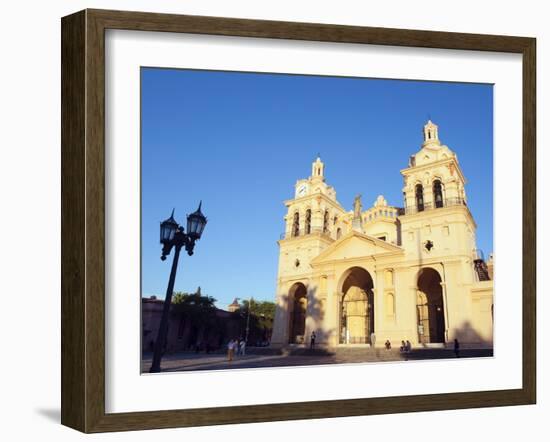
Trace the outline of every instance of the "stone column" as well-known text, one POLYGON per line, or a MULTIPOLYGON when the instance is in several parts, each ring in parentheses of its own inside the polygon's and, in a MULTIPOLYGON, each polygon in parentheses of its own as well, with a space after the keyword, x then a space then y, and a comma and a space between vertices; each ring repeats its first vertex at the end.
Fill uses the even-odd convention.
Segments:
POLYGON ((317 314, 317 319, 315 323, 317 339, 317 343, 331 346, 335 344, 333 343, 334 327, 334 317, 336 309, 334 305, 335 296, 334 295, 334 275, 328 275, 325 273, 321 273, 317 279, 318 283, 317 285, 318 289, 315 294, 316 298, 315 304, 313 309, 317 314))
POLYGON ((444 311, 445 331, 444 330, 445 336, 445 343, 448 343, 451 338, 449 335, 450 326, 449 321, 449 313, 448 315, 449 309, 447 291, 447 286, 446 282, 442 281, 440 284, 442 288, 442 294, 444 311))
POLYGON ((284 285, 280 285, 279 288, 276 299, 275 314, 272 337, 271 338, 271 345, 275 347, 283 346, 288 344, 289 336, 289 313, 290 303, 288 297, 288 292, 283 292, 284 285))
POLYGON ((384 334, 385 328, 384 297, 384 273, 382 268, 374 272, 374 331, 376 339, 375 346, 377 347, 384 344, 385 340, 382 340, 384 334))
POLYGON ((455 199, 460 197, 461 196, 459 191, 458 180, 458 179, 453 177, 444 181, 444 197, 447 199, 455 199))
POLYGON ((445 308, 447 316, 446 320, 447 337, 450 342, 456 337, 460 341, 467 342, 471 340, 473 332, 471 320, 471 284, 466 283, 469 271, 469 267, 466 260, 462 262, 445 264, 444 271, 444 280, 442 286, 442 294, 444 298, 445 308))
MULTIPOLYGON (((318 293, 317 293, 319 284, 318 283, 319 279, 317 275, 316 277, 311 277, 307 284, 307 300, 306 315, 304 337, 304 343, 309 347, 311 334, 314 330, 315 331, 317 338, 319 337, 318 328, 318 312, 319 302, 318 293)), ((318 344, 318 339, 316 341, 318 344)))
POLYGON ((312 204, 312 230, 318 232, 322 230, 323 224, 323 219, 325 207, 320 202, 320 198, 316 198, 314 204, 312 204))

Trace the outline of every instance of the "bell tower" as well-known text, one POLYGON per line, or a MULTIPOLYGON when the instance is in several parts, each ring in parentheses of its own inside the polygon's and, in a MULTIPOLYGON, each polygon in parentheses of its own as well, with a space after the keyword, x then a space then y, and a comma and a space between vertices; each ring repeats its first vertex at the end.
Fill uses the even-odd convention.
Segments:
POLYGON ((467 201, 465 190, 466 181, 459 164, 456 154, 447 146, 441 143, 438 132, 438 126, 430 120, 423 127, 423 142, 419 151, 410 157, 409 167, 401 171, 404 179, 403 193, 406 213, 419 212, 433 208, 439 208, 449 205, 466 205, 467 201))
POLYGON ((316 159, 312 164, 312 168, 311 179, 313 180, 320 181, 324 181, 324 164, 321 160, 319 154, 316 159))
POLYGON ((423 128, 424 141, 421 147, 430 146, 440 146, 441 144, 439 140, 438 133, 438 126, 434 124, 430 119, 423 128))
POLYGON ((416 241, 418 236, 423 238, 417 249, 423 250, 421 246, 428 240, 435 245, 432 252, 428 251, 432 255, 439 253, 461 253, 469 256, 475 248, 475 234, 476 226, 468 208, 465 189, 466 180, 463 174, 456 154, 439 139, 438 126, 429 119, 423 128, 423 140, 420 150, 409 158, 409 166, 401 171, 404 181, 403 193, 404 201, 404 215, 400 217, 404 241, 416 241))
MULTIPOLYGON (((336 190, 325 182, 324 165, 319 156, 311 164, 311 175, 306 178, 297 180, 295 186, 294 197, 283 202, 288 211, 284 217, 285 230, 278 241, 279 249, 278 282, 276 321, 282 325, 272 337, 272 341, 280 344, 295 343, 305 339, 316 329, 320 316, 319 308, 326 300, 327 292, 320 293, 321 287, 314 280, 315 271, 310 264, 312 260, 333 243, 340 238, 344 230, 349 224, 347 212, 336 199, 336 190)), ((318 339, 325 339, 319 330, 318 339)))

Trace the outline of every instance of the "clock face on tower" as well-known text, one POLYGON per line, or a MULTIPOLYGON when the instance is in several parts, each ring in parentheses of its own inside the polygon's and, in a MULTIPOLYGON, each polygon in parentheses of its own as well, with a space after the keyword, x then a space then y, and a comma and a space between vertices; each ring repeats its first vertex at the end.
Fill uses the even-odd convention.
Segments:
POLYGON ((306 184, 302 184, 297 188, 296 195, 298 197, 302 197, 306 195, 307 191, 307 186, 306 184))

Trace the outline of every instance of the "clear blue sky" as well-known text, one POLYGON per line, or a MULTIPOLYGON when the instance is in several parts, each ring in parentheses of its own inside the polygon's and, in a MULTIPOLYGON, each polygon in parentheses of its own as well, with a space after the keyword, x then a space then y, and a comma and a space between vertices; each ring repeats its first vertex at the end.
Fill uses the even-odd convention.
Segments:
POLYGON ((493 197, 493 91, 491 85, 223 72, 142 68, 142 295, 164 297, 171 264, 171 255, 165 263, 160 260, 159 223, 168 217, 173 207, 177 221, 185 225, 187 214, 195 210, 201 198, 208 223, 193 256, 181 255, 175 290, 192 292, 200 285, 204 293, 217 298, 219 307, 225 308, 235 297, 274 300, 278 259, 277 239, 284 230, 285 199, 293 198, 295 180, 309 177, 312 162, 319 151, 324 162, 327 182, 335 187, 339 202, 350 211, 356 193, 362 193, 364 209, 370 206, 378 194, 383 194, 391 205, 403 207, 401 169, 407 166, 409 156, 419 150, 422 139, 422 128, 429 116, 439 127, 440 140, 457 153, 461 167, 468 181, 466 188, 470 209, 478 225, 477 242, 487 257, 492 250, 493 197))

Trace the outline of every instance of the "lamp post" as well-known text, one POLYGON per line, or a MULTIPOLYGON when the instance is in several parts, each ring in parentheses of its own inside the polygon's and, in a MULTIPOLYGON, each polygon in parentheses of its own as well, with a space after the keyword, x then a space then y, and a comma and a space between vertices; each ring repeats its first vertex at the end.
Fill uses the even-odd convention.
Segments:
POLYGON ((249 329, 250 316, 251 304, 253 298, 251 296, 249 299, 247 313, 246 330, 245 339, 246 345, 248 345, 249 329))
POLYGON ((201 210, 202 200, 197 210, 193 213, 187 216, 187 233, 184 233, 183 227, 178 224, 174 218, 174 210, 169 218, 161 223, 160 228, 160 242, 163 246, 162 251, 161 260, 164 261, 174 247, 175 251, 165 298, 161 320, 157 337, 155 344, 152 364, 150 369, 150 373, 157 373, 161 371, 160 367, 163 351, 165 347, 167 335, 170 309, 178 263, 181 248, 184 247, 190 257, 193 253, 195 243, 201 236, 207 222, 207 218, 202 214, 201 210))

